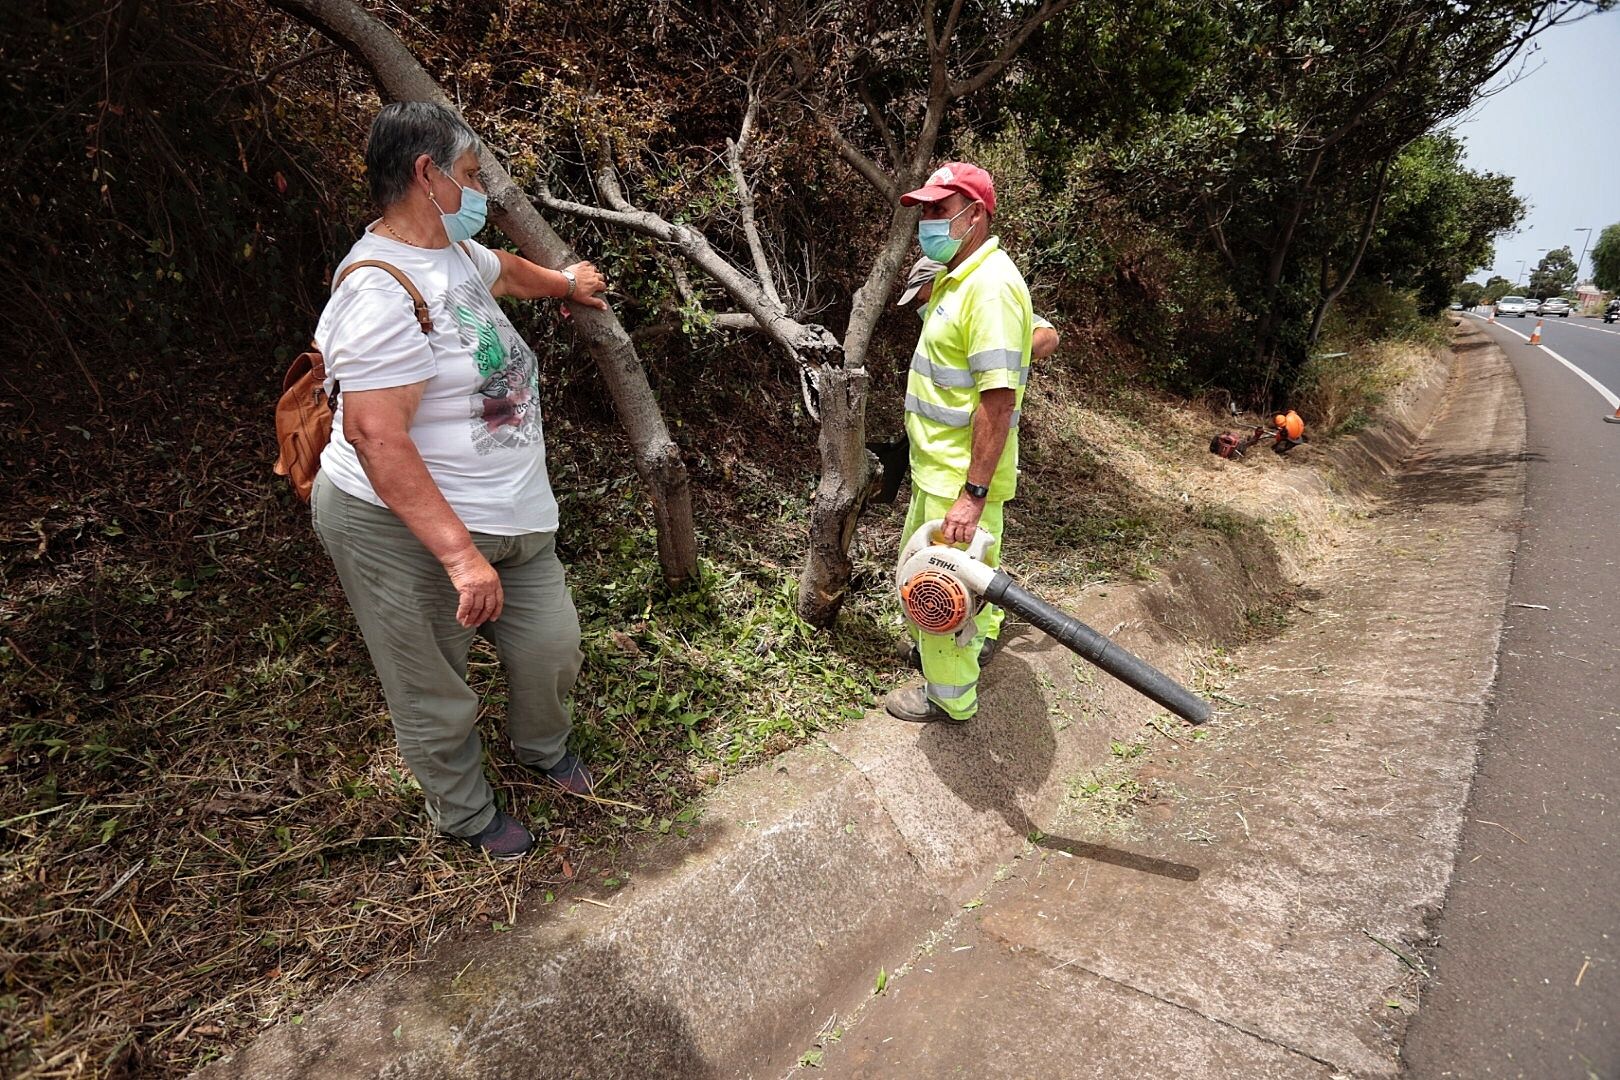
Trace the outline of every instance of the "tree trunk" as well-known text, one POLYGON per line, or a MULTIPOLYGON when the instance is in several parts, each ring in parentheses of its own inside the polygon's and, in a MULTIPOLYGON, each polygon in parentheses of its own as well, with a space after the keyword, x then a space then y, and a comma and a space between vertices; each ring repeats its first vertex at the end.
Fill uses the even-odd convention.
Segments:
POLYGON ((1276 307, 1289 252, 1304 211, 1314 192, 1314 180, 1325 155, 1325 148, 1313 152, 1309 167, 1286 218, 1280 225, 1274 237, 1264 285, 1265 289, 1261 315, 1256 335, 1254 358, 1264 369, 1259 405, 1264 409, 1269 409, 1278 370, 1278 357, 1276 353, 1276 307))
POLYGON ((1358 271, 1376 225, 1390 170, 1397 155, 1397 151, 1391 153, 1385 160, 1380 170, 1377 187, 1369 207, 1353 257, 1348 267, 1331 291, 1324 289, 1314 314, 1307 342, 1308 346, 1314 346, 1319 338, 1326 316, 1331 307, 1349 286, 1358 271))
MULTIPOLYGON (((604 378, 622 424, 632 444, 636 469, 652 501, 663 577, 670 587, 685 585, 697 576, 697 550, 688 479, 680 453, 669 432, 630 338, 613 312, 574 306, 572 320, 604 378)), ((274 6, 336 40, 370 70, 386 95, 398 100, 432 101, 456 107, 395 33, 350 0, 268 0, 274 6)), ((580 260, 575 252, 546 222, 486 146, 480 162, 488 186, 493 220, 528 258, 555 270, 580 260)))
POLYGON ((864 425, 868 378, 865 367, 848 368, 825 363, 820 370, 822 427, 818 442, 823 472, 811 506, 811 535, 799 589, 798 607, 799 615, 816 627, 826 628, 834 622, 846 597, 852 570, 850 551, 858 516, 866 491, 868 467, 864 425))
POLYGON ((820 439, 821 477, 810 511, 808 551, 799 589, 799 615, 816 627, 827 628, 836 619, 848 590, 853 565, 849 553, 871 470, 866 449, 865 416, 869 378, 865 362, 873 334, 914 232, 920 209, 896 207, 887 243, 854 298, 850 320, 844 335, 843 369, 823 368, 820 439))

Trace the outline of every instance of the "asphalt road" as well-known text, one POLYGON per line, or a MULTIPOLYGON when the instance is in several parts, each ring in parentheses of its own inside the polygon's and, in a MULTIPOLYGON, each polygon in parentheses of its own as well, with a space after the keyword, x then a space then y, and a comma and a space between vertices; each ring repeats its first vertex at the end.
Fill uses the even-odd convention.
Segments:
POLYGON ((1438 973, 1425 992, 1404 1051, 1409 1076, 1419 1080, 1441 1077, 1620 1080, 1620 672, 1620 425, 1602 422, 1620 403, 1620 326, 1574 316, 1545 321, 1542 348, 1525 343, 1536 320, 1511 318, 1487 329, 1513 362, 1525 394, 1528 417, 1526 514, 1510 590, 1495 706, 1481 754, 1452 884, 1429 959, 1438 973))

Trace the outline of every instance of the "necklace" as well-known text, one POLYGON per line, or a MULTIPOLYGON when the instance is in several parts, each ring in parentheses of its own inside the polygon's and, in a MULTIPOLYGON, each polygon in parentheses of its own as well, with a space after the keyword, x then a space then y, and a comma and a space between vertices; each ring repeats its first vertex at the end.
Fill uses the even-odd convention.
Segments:
POLYGON ((400 234, 384 217, 381 221, 385 229, 401 242, 414 247, 421 247, 400 234))

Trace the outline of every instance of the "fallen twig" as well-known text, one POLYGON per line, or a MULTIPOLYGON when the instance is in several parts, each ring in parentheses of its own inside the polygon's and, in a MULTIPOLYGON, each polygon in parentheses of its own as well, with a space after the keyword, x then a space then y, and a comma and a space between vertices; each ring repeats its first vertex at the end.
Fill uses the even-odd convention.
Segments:
POLYGON ((1429 977, 1430 973, 1423 963, 1391 945, 1363 928, 1362 933, 1370 939, 1394 955, 1413 971, 1425 977, 1429 977))
POLYGON ((92 905, 98 907, 117 893, 144 867, 146 861, 144 857, 139 859, 131 866, 109 887, 104 891, 93 901, 92 905))
POLYGON ((1484 819, 1476 819, 1479 823, 1494 826, 1501 829, 1506 832, 1511 836, 1523 843, 1529 843, 1524 838, 1509 828, 1497 822, 1491 821, 1484 819))

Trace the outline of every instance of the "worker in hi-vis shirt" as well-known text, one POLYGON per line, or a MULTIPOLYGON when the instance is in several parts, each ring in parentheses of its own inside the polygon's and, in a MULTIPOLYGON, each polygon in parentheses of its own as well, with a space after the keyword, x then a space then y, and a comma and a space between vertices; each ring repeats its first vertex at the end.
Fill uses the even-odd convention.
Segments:
MULTIPOLYGON (((933 279, 923 315, 922 332, 911 362, 905 402, 912 494, 903 536, 909 538, 926 520, 942 519, 945 540, 964 544, 982 527, 996 538, 984 557, 987 565, 999 566, 1004 503, 1016 494, 1019 410, 1030 371, 1034 318, 1028 289, 1017 267, 990 232, 997 202, 991 176, 978 166, 954 161, 933 172, 923 186, 900 197, 903 204, 923 206, 917 233, 924 255, 944 265, 933 279)), ((911 627, 926 685, 893 691, 884 703, 891 716, 913 722, 966 721, 976 713, 980 667, 996 650, 1003 612, 988 605, 977 615, 976 634, 966 647, 957 646, 954 636, 930 634, 911 627)))

